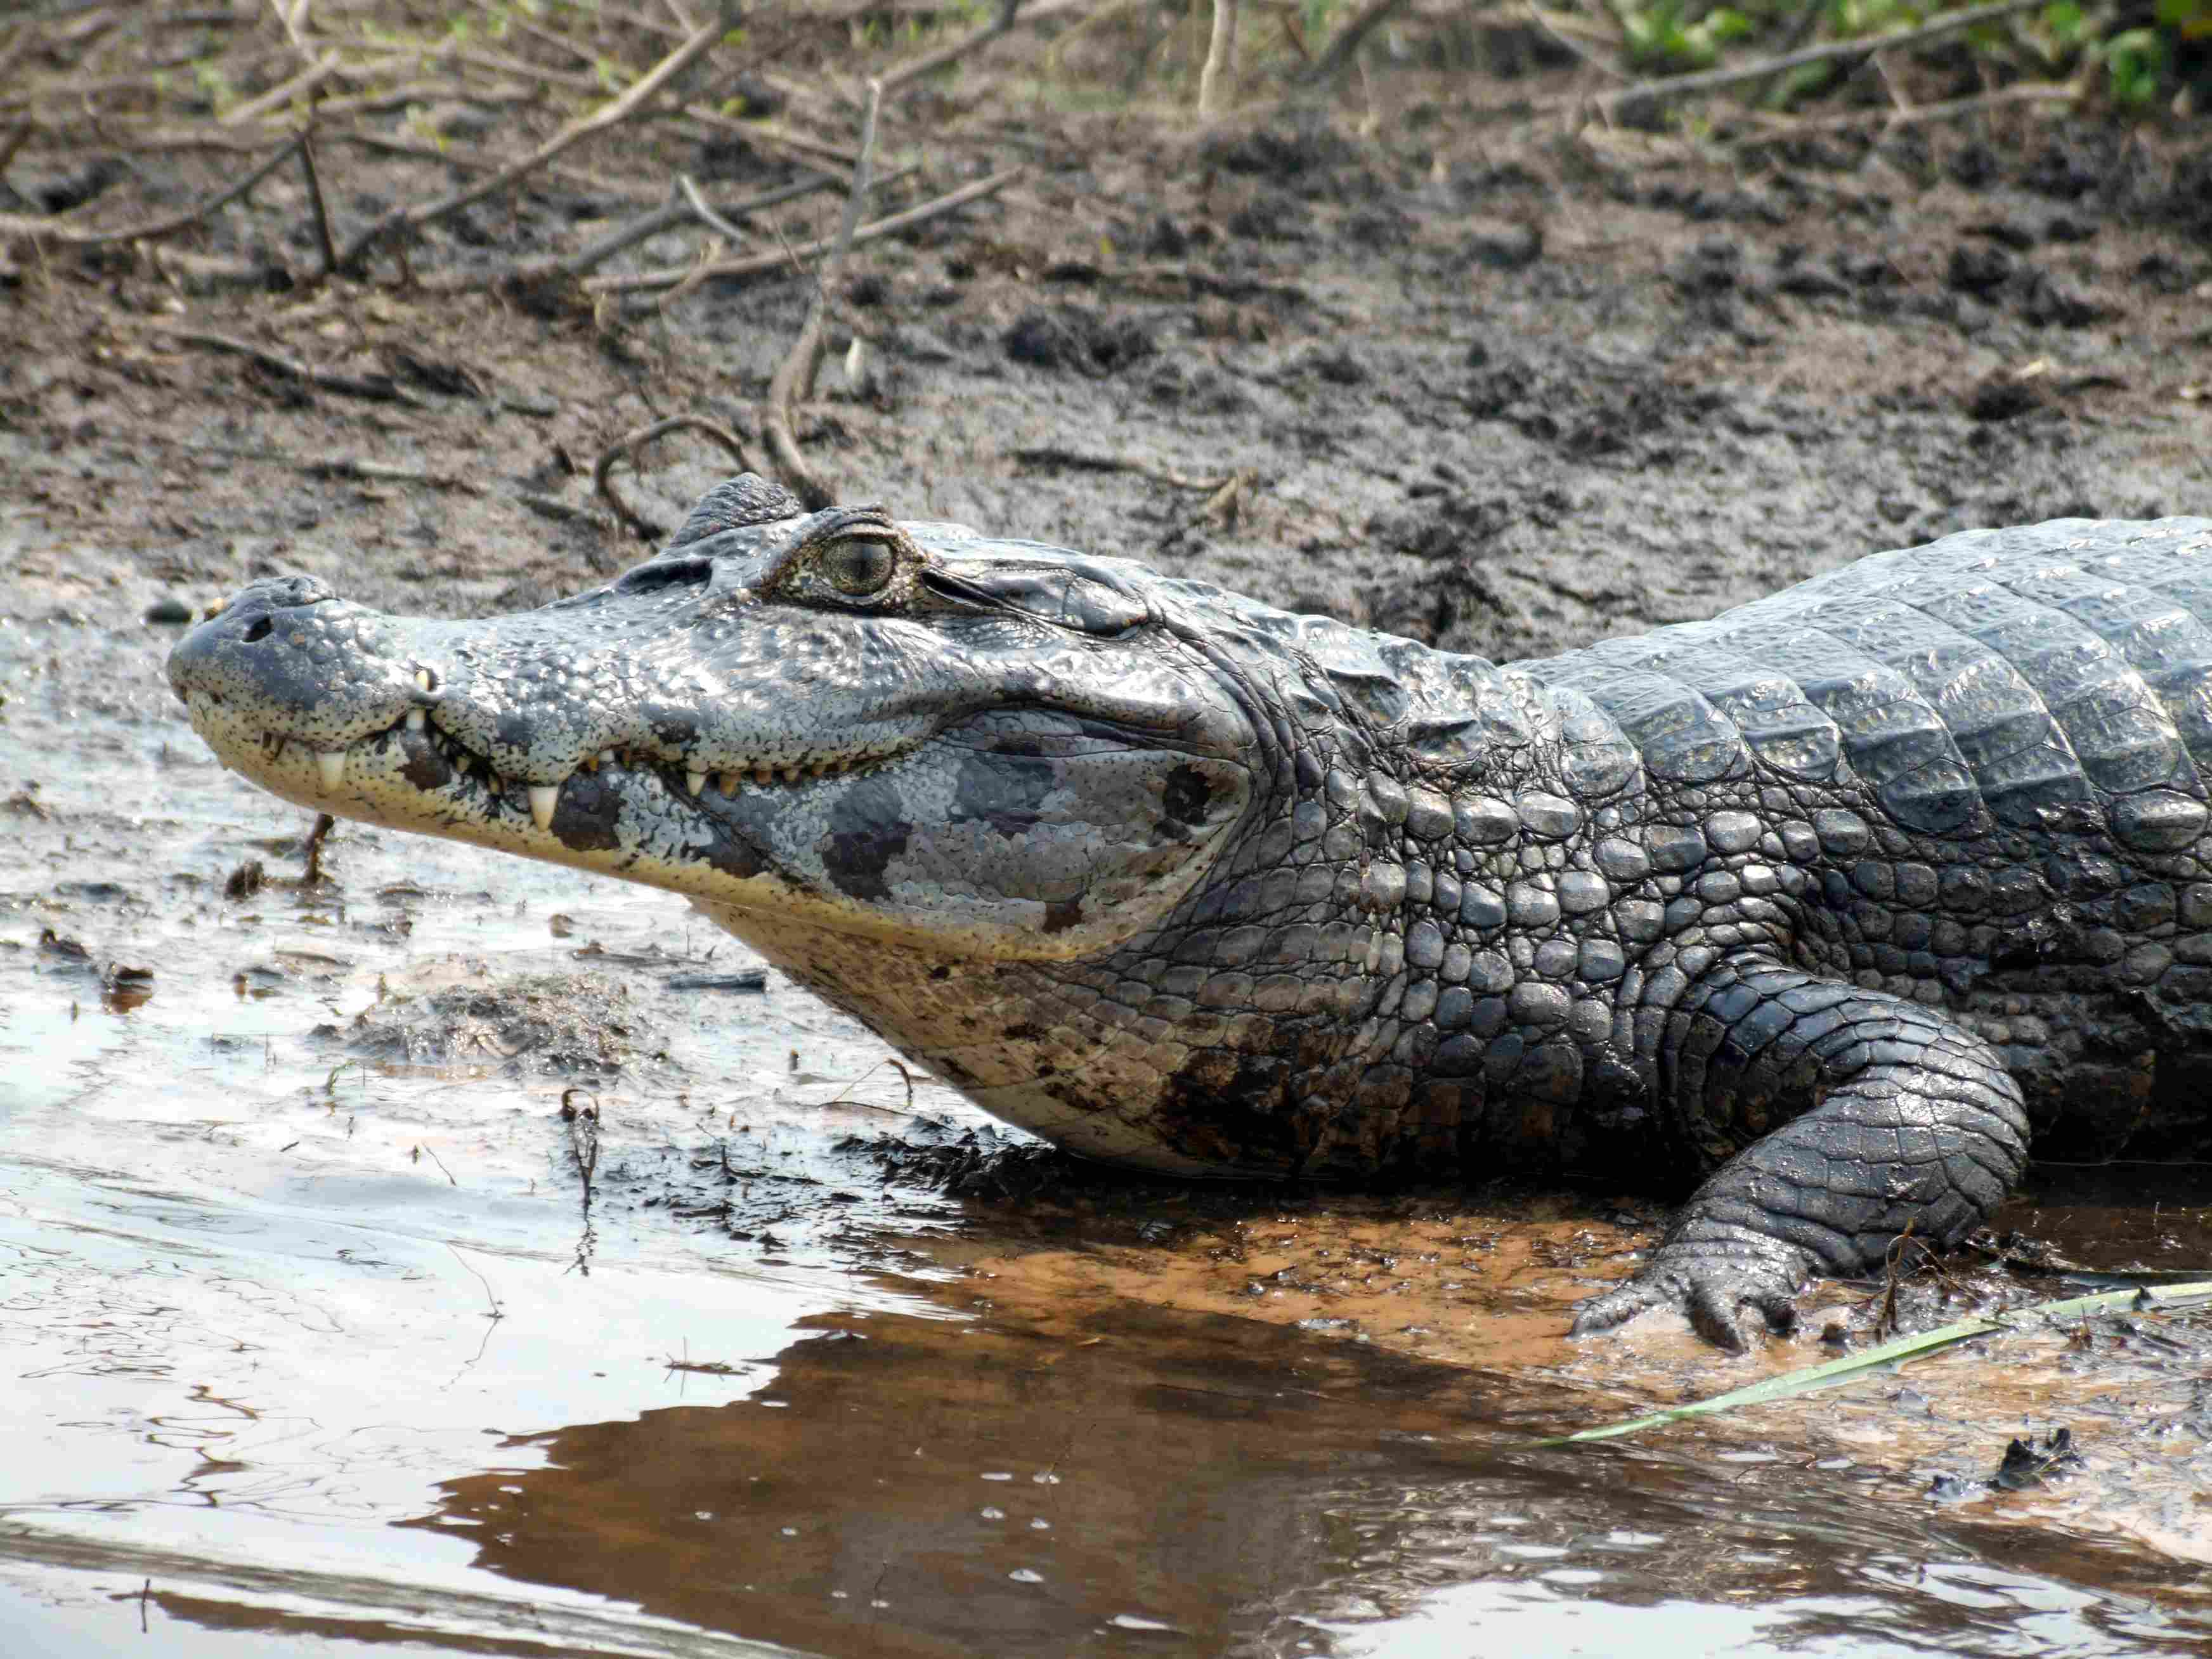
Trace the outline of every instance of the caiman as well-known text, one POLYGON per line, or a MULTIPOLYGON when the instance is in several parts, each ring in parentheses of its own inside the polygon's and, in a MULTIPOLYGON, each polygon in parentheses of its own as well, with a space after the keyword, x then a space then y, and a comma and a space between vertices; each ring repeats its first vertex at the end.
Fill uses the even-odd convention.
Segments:
POLYGON ((312 576, 256 581, 176 646, 167 672, 196 727, 226 765, 302 806, 666 887, 990 1112, 1079 1154, 1169 1172, 1358 1181, 1519 1173, 1696 1189, 1636 1277, 1583 1305, 1577 1331, 1670 1305, 1730 1347, 1759 1316, 1783 1329, 1807 1276, 1866 1271, 1901 1234, 1950 1243, 1981 1223, 2022 1174, 2032 1135, 2055 1156, 2190 1158, 2212 1145, 2212 520, 2085 520, 1968 532, 1869 557, 1713 619, 1503 666, 1268 605, 1129 562, 849 506, 814 513, 750 474, 711 490, 663 550, 604 587, 527 612, 474 621, 404 620, 347 603, 312 576))

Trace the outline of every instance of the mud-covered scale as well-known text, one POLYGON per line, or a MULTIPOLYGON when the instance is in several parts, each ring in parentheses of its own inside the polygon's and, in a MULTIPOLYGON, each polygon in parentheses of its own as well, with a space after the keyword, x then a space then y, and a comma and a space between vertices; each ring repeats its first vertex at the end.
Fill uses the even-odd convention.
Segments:
POLYGON ((1902 1233, 1953 1242, 1987 1214, 2021 1174, 2031 1135, 2064 1157, 2192 1157, 2212 1148, 2212 520, 2082 521, 1966 533, 1870 558, 1711 621, 1505 666, 1304 616, 1126 562, 848 507, 806 515, 783 490, 747 476, 712 490, 665 550, 605 587, 527 613, 471 622, 401 620, 349 604, 309 577, 256 582, 176 647, 167 672, 195 726, 227 765, 302 805, 668 887, 990 1111, 1080 1153, 1181 1173, 1352 1179, 1517 1171, 1697 1188, 1639 1275, 1582 1310, 1585 1331, 1668 1304, 1733 1346, 1744 1309, 1783 1325, 1807 1273, 1863 1271, 1902 1233))

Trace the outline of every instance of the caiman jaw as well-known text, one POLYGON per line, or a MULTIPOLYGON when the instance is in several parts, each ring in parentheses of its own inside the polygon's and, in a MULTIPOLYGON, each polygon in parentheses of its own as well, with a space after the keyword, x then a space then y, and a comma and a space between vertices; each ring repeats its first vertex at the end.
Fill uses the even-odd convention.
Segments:
POLYGON ((513 814, 512 790, 519 787, 537 830, 551 833, 566 784, 578 773, 597 777, 604 770, 649 775, 665 798, 738 797, 743 791, 779 789, 866 769, 899 752, 842 754, 802 762, 718 761, 713 770, 659 758, 641 745, 620 744, 583 754, 558 782, 535 782, 500 775, 494 762, 437 724, 433 673, 418 667, 413 674, 428 705, 412 706, 392 726, 337 748, 316 747, 313 739, 267 727, 258 729, 235 712, 219 691, 180 684, 177 691, 194 725, 226 765, 305 805, 322 805, 300 793, 307 780, 335 805, 351 778, 357 783, 386 769, 388 751, 405 756, 402 775, 425 795, 425 811, 477 809, 491 818, 513 814), (295 746, 308 760, 310 773, 291 752, 295 746), (445 780, 431 783, 442 766, 445 780))
POLYGON ((532 638, 529 617, 520 619, 520 636, 470 625, 404 621, 345 603, 311 578, 258 583, 179 642, 168 666, 171 682, 197 728, 223 763, 276 793, 309 809, 629 877, 702 898, 758 903, 790 873, 763 830, 824 789, 854 781, 927 739, 926 720, 848 718, 810 732, 797 720, 766 724, 750 743, 743 720, 690 723, 669 718, 668 676, 649 678, 616 638, 562 641, 532 638), (560 696, 564 685, 620 686, 628 675, 632 696, 560 696))

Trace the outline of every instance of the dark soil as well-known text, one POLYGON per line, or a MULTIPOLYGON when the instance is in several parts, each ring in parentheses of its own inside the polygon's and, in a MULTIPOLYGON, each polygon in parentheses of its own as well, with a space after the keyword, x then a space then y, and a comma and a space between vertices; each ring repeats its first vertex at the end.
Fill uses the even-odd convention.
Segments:
MULTIPOLYGON (((885 141, 926 162, 885 206, 1016 159, 1030 171, 1002 197, 854 252, 802 442, 842 495, 1149 562, 1461 648, 1515 657, 1710 613, 1864 552, 1980 524, 2204 510, 2212 495, 2212 140, 2007 113, 1957 131, 1914 127, 1882 147, 1827 137, 1702 162, 1669 140, 1476 126, 1469 82, 1404 79, 1400 118, 1370 138, 1326 112, 1283 112, 1198 135, 1183 117, 1065 115, 981 73, 907 109, 885 141), (839 368, 854 331, 870 343, 860 385, 839 368), (1249 471, 1241 490, 1178 488, 1249 471)), ((366 283, 313 287, 301 189, 287 169, 167 255, 15 246, 0 277, 0 461, 34 610, 118 583, 152 616, 175 618, 258 574, 307 568, 368 602, 422 611, 526 606, 592 581, 647 553, 591 492, 592 462, 617 435, 671 413, 698 412, 744 430, 807 299, 795 280, 708 281, 666 307, 550 285, 433 295, 377 259, 366 283), (319 372, 312 384, 185 335, 246 340, 319 372), (222 260, 300 274, 289 292, 237 288, 222 260)), ((679 168, 730 199, 797 176, 764 151, 644 129, 583 158, 611 193, 554 177, 428 231, 408 268, 439 279, 571 246, 652 201, 679 168)), ((110 198, 118 222, 194 199, 234 163, 179 150, 106 167, 30 145, 7 175, 18 208, 110 198)), ((342 222, 452 187, 440 164, 357 150, 327 163, 342 222)), ((647 453, 639 511, 665 528, 728 462, 679 438, 647 453)), ((763 246, 826 228, 837 205, 824 195, 751 225, 763 246)), ((645 266, 690 258, 689 234, 671 232, 635 250, 645 266)))

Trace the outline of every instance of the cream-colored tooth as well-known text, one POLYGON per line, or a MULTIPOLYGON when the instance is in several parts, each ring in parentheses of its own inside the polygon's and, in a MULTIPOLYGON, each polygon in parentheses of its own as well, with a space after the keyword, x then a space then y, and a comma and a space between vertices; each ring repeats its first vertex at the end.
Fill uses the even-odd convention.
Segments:
POLYGON ((426 711, 421 708, 417 707, 408 709, 405 718, 406 727, 410 732, 421 732, 425 730, 427 722, 426 711))
POLYGON ((616 750, 611 748, 603 750, 599 752, 598 758, 599 764, 611 767, 617 764, 617 757, 616 750))
POLYGON ((495 797, 503 795, 507 786, 507 781, 504 777, 495 771, 489 771, 487 776, 487 783, 490 793, 495 797))
POLYGON ((434 684, 428 670, 419 668, 415 672, 414 679, 419 689, 427 693, 430 692, 434 684))
POLYGON ((799 767, 795 765, 787 765, 782 769, 781 775, 784 781, 787 783, 794 783, 798 781, 800 775, 799 767))
POLYGON ((763 764, 753 768, 752 776, 756 784, 764 787, 774 781, 774 775, 771 769, 763 764))
POLYGON ((530 810, 538 829, 549 831, 559 794, 559 785, 531 784, 526 786, 530 810))
POLYGON ((342 750, 316 752, 316 763, 321 788, 325 793, 336 791, 343 781, 347 751, 342 750))
POLYGON ((738 791, 740 774, 735 772, 726 772, 718 775, 716 781, 718 790, 726 796, 734 796, 738 791))
POLYGON ((595 754, 585 757, 581 763, 582 769, 587 773, 595 774, 600 763, 599 757, 595 754))
POLYGON ((695 797, 700 793, 703 787, 707 775, 703 770, 692 769, 686 772, 686 782, 688 793, 695 797))

